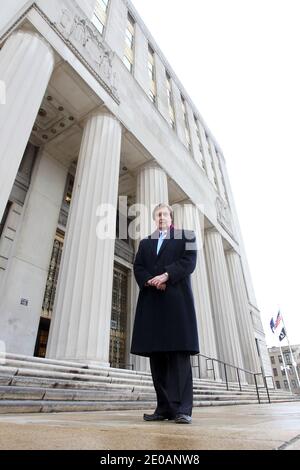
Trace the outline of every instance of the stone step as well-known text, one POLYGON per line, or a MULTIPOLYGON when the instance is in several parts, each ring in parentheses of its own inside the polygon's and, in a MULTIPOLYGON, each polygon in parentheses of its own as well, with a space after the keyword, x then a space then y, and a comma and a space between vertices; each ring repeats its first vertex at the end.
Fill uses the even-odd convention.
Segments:
MULTIPOLYGON (((106 391, 100 390, 90 391, 84 390, 80 391, 76 390, 56 389, 52 389, 28 387, 0 386, 0 400, 62 400, 67 401, 71 400, 78 401, 120 401, 143 400, 141 401, 155 400, 155 393, 139 392, 141 393, 134 392, 118 393, 105 390, 106 391)), ((242 395, 234 397, 234 395, 216 394, 203 394, 199 393, 194 395, 194 399, 204 401, 213 399, 216 400, 224 400, 241 399, 256 400, 257 398, 250 395, 242 395)))
POLYGON ((42 412, 46 413, 57 412, 68 412, 91 411, 97 411, 130 410, 138 409, 143 410, 154 410, 156 405, 155 401, 106 401, 101 402, 87 401, 76 401, 34 400, 4 400, 0 402, 0 414, 19 413, 38 413, 42 412))
POLYGON ((0 386, 0 400, 63 400, 67 401, 71 400, 78 401, 122 401, 141 400, 146 401, 155 399, 155 393, 121 392, 112 392, 111 390, 99 391, 80 390, 52 389, 28 387, 0 386))
MULTIPOLYGON (((151 376, 149 373, 120 369, 116 369, 92 366, 75 362, 59 361, 9 354, 0 365, 0 413, 15 413, 77 411, 117 410, 140 409, 155 409, 156 398, 151 376)), ((258 399, 255 385, 242 384, 242 391, 237 382, 230 383, 228 391, 225 382, 194 378, 194 406, 208 406, 257 403, 258 399)), ((270 395, 272 402, 293 401, 298 398, 285 391, 270 390, 270 395)), ((267 394, 265 389, 259 389, 261 403, 267 403, 267 394)))

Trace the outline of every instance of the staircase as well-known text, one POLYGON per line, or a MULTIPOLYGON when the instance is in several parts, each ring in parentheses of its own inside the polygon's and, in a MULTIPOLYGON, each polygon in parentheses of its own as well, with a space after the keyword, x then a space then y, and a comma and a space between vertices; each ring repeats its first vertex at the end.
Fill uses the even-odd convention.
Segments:
MULTIPOLYGON (((10 354, 6 354, 5 360, 0 357, 0 414, 11 413, 57 412, 127 410, 135 409, 154 410, 156 403, 155 393, 150 373, 108 368, 97 368, 82 364, 10 354)), ((194 379, 194 406, 230 405, 258 403, 257 393, 254 385, 243 385, 241 392, 237 383, 230 383, 230 391, 226 390, 226 384, 202 379, 194 379)), ((271 402, 295 401, 300 400, 300 396, 294 395, 289 392, 277 390, 269 390, 271 402)), ((262 389, 260 393, 261 403, 268 403, 266 391, 262 389)))

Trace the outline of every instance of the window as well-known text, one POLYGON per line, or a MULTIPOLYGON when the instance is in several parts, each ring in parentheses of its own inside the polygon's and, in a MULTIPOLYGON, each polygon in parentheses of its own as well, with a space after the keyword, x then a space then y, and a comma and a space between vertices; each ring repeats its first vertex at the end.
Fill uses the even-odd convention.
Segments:
POLYGON ((276 388, 279 389, 281 388, 280 383, 279 381, 276 381, 276 388))
POLYGON ((288 381, 286 380, 284 380, 284 383, 285 389, 289 389, 288 381))
POLYGON ((183 114, 184 118, 185 128, 185 134, 187 146, 189 151, 191 152, 191 142, 189 126, 185 99, 181 95, 181 101, 183 114))
POLYGON ((207 143, 208 151, 210 158, 211 165, 213 176, 213 180, 212 182, 216 190, 218 190, 218 186, 217 181, 214 164, 213 160, 213 156, 211 146, 211 142, 207 133, 206 131, 205 134, 205 135, 207 143))
POLYGON ((292 379, 291 382, 292 388, 297 388, 296 380, 292 379))
POLYGON ((282 376, 286 376, 286 372, 284 368, 282 370, 282 376))
POLYGON ((274 376, 278 376, 277 368, 273 368, 273 372, 274 376))
POLYGON ((74 176, 73 176, 70 174, 68 174, 64 199, 65 203, 66 203, 69 205, 70 205, 72 197, 73 190, 74 184, 74 176))
POLYGON ((271 356, 271 363, 274 364, 275 364, 275 360, 274 356, 271 356))
POLYGON ((9 201, 6 206, 3 216, 2 221, 0 221, 0 237, 1 237, 6 221, 12 204, 13 203, 9 201))
POLYGON ((168 98, 169 118, 169 123, 172 128, 175 129, 175 117, 174 104, 172 90, 171 78, 167 71, 166 73, 166 77, 167 93, 168 98))
POLYGON ((109 0, 97 0, 96 3, 93 19, 92 21, 97 28, 101 34, 103 34, 106 23, 109 0))
POLYGON ((151 100, 155 105, 156 102, 156 89, 155 68, 155 54, 151 46, 149 44, 148 49, 148 69, 150 81, 149 96, 151 100))
POLYGON ((284 359, 286 364, 288 365, 292 364, 291 363, 290 353, 284 353, 284 359))
POLYGON ((127 24, 125 36, 125 51, 123 59, 123 62, 131 74, 133 70, 134 59, 134 55, 135 33, 135 22, 131 15, 128 12, 127 23, 127 24))
POLYGON ((278 357, 279 363, 280 363, 284 362, 282 361, 282 357, 280 354, 278 357))
POLYGON ((204 160, 203 155, 203 149, 202 147, 201 136, 198 121, 198 120, 195 114, 194 117, 195 127, 198 143, 199 149, 201 156, 201 167, 205 170, 204 160))

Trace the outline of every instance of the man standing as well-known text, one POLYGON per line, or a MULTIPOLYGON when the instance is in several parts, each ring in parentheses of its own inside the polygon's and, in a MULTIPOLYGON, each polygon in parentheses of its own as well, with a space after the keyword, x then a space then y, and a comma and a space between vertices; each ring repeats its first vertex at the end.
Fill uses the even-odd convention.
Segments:
POLYGON ((160 204, 153 210, 153 215, 157 228, 154 233, 141 241, 134 263, 134 272, 136 280, 140 288, 133 331, 131 350, 132 354, 149 357, 152 377, 157 397, 157 406, 154 414, 144 414, 144 421, 175 420, 176 423, 187 424, 192 423, 193 386, 190 356, 199 353, 197 326, 190 276, 195 269, 197 254, 195 236, 192 231, 177 230, 172 226, 173 211, 167 204, 160 204))

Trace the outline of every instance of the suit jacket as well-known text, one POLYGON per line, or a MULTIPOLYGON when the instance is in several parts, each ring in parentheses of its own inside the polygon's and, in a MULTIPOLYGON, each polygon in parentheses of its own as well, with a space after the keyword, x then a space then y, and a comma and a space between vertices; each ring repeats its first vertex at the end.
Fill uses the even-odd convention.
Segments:
POLYGON ((134 265, 134 274, 140 289, 136 310, 131 347, 131 353, 143 356, 149 356, 155 352, 185 351, 196 355, 199 351, 197 324, 190 275, 195 270, 197 254, 195 235, 193 231, 170 229, 157 255, 156 251, 159 234, 158 230, 140 242, 134 265), (144 286, 148 280, 165 272, 169 273, 166 291, 160 291, 153 287, 144 286))

